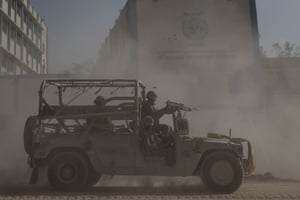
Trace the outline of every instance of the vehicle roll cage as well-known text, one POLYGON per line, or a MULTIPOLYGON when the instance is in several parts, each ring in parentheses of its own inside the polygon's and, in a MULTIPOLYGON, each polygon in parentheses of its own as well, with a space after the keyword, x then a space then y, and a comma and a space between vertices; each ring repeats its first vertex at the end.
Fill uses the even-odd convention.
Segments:
MULTIPOLYGON (((99 93, 102 88, 108 87, 115 88, 134 88, 134 95, 130 96, 110 97, 105 100, 105 104, 111 101, 125 100, 123 101, 129 100, 133 102, 125 102, 120 104, 116 108, 124 106, 128 106, 133 105, 136 109, 128 113, 134 114, 137 122, 136 126, 139 126, 139 123, 141 104, 145 99, 145 86, 141 81, 137 80, 115 79, 110 80, 108 79, 79 79, 75 80, 44 80, 41 85, 39 92, 39 116, 42 116, 44 106, 49 106, 44 96, 48 86, 52 86, 57 87, 59 103, 58 107, 64 107, 69 105, 63 105, 63 92, 68 88, 82 88, 85 93, 86 89, 93 88, 99 88, 99 93)), ((60 115, 59 114, 52 116, 47 116, 51 118, 63 119, 70 118, 68 117, 80 118, 85 116, 85 114, 60 115)), ((125 111, 120 111, 115 111, 109 113, 113 115, 125 113, 125 111)), ((91 113, 87 116, 96 116, 101 115, 101 113, 91 113)))
MULTIPOLYGON (((135 80, 117 79, 113 80, 105 79, 101 80, 95 79, 79 79, 75 80, 44 80, 41 85, 39 92, 39 99, 40 104, 43 100, 45 91, 47 87, 51 85, 57 87, 59 92, 59 98, 61 99, 63 90, 67 88, 85 88, 100 87, 98 88, 107 87, 111 87, 122 88, 131 87, 135 88, 135 96, 133 97, 136 101, 136 103, 139 96, 139 88, 142 88, 141 95, 142 93, 142 98, 145 99, 145 87, 143 83, 139 80, 135 80)), ((116 100, 116 98, 114 97, 107 100, 105 101, 112 100, 116 100)), ((60 104, 63 101, 59 100, 60 104)))

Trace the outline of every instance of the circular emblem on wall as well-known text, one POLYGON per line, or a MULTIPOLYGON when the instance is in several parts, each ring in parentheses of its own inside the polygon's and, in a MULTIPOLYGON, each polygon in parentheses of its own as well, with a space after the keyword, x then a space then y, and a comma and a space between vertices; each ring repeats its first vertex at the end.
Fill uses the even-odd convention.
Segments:
POLYGON ((186 19, 183 23, 183 32, 185 36, 189 39, 194 40, 201 40, 205 39, 208 34, 208 25, 206 21, 202 19, 196 18, 188 18, 190 19, 186 19))

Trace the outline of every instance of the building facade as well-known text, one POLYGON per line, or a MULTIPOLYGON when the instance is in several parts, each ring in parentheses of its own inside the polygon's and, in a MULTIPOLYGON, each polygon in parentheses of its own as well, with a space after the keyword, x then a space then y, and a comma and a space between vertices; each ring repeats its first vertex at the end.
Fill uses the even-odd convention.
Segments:
POLYGON ((33 8, 28 0, 0 0, 0 75, 41 74, 47 74, 47 28, 44 21, 33 8))
POLYGON ((126 65, 130 68, 137 67, 134 71, 139 75, 140 68, 146 65, 145 60, 152 61, 164 68, 168 68, 169 65, 189 66, 191 62, 195 61, 195 65, 205 64, 206 66, 217 65, 216 63, 229 63, 238 60, 248 58, 247 62, 253 63, 253 58, 259 49, 258 38, 256 6, 255 0, 204 0, 200 1, 194 0, 128 0, 125 6, 121 11, 119 16, 105 41, 100 49, 100 61, 108 66, 109 71, 114 71, 113 68, 120 68, 119 63, 123 65, 127 72, 126 65), (216 64, 208 64, 213 62, 216 64))
POLYGON ((185 96, 198 102, 210 103, 214 100, 227 99, 231 103, 231 99, 227 97, 231 89, 232 78, 238 71, 254 67, 259 53, 256 0, 137 0, 128 0, 105 41, 100 49, 99 56, 99 65, 95 72, 100 77, 104 75, 110 77, 139 78, 150 84, 159 84, 163 91, 168 91, 175 88, 185 93, 180 96, 185 96), (205 95, 198 94, 199 98, 192 98, 196 91, 205 95), (178 87, 171 85, 178 82, 178 87))

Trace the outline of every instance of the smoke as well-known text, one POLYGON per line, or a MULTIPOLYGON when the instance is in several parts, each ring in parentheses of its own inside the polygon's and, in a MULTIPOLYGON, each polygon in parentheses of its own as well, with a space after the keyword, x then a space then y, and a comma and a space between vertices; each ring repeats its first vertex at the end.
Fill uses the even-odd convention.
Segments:
MULTIPOLYGON (((283 93, 275 94, 265 89, 264 76, 260 66, 253 65, 251 57, 252 44, 244 41, 249 41, 249 25, 244 21, 248 20, 246 14, 239 15, 240 4, 224 8, 221 3, 215 12, 208 13, 196 10, 199 6, 189 6, 186 2, 184 7, 179 7, 178 2, 171 6, 158 5, 169 1, 157 1, 158 4, 142 7, 138 19, 142 21, 145 20, 147 26, 138 26, 139 40, 137 56, 138 60, 137 66, 131 65, 128 58, 131 47, 135 45, 131 44, 127 34, 123 39, 130 42, 122 44, 122 49, 118 43, 110 46, 111 50, 110 55, 111 62, 107 61, 97 69, 93 77, 102 78, 138 78, 144 81, 149 89, 157 90, 159 97, 156 107, 163 107, 168 99, 201 108, 199 112, 187 113, 191 128, 190 134, 195 137, 205 137, 208 132, 216 132, 227 134, 232 128, 234 137, 245 137, 252 142, 254 150, 254 156, 257 168, 255 173, 271 172, 276 176, 299 179, 300 162, 298 158, 300 151, 298 144, 300 140, 299 128, 300 106, 298 95, 283 93), (209 21, 211 19, 215 24, 210 24, 207 38, 200 40, 189 40, 183 33, 183 23, 192 16, 197 17, 198 15, 209 21), (153 16, 153 9, 155 5, 157 13, 165 13, 162 15, 153 16), (226 21, 226 17, 236 19, 231 22, 226 21), (222 26, 215 30, 216 24, 221 24, 222 26), (180 13, 174 17, 170 13, 180 13), (241 28, 234 28, 239 24, 241 28), (236 34, 231 34, 234 29, 236 34), (164 10, 169 7, 169 11, 164 10), (219 21, 221 17, 223 21, 219 21)), ((0 146, 0 169, 1 177, 0 185, 15 185, 26 183, 29 179, 29 169, 23 145, 23 130, 26 118, 31 115, 37 113, 37 92, 41 80, 22 82, 18 97, 20 108, 16 115, 12 116, 13 120, 8 120, 0 131, 1 137, 0 146)), ((190 179, 173 179, 163 178, 154 180, 145 176, 134 182, 129 182, 133 179, 123 178, 123 185, 140 185, 148 187, 163 185, 172 186, 188 184, 190 179)), ((6 87, 1 84, 5 89, 1 90, 3 97, 1 101, 2 111, 15 106, 11 100, 16 98, 10 87, 6 87), (12 97, 11 99, 5 100, 6 97, 12 97)), ((100 180, 105 184, 113 180, 109 177, 100 180)), ((203 8, 212 9, 212 4, 205 4, 203 8)), ((170 121, 167 116, 161 121, 166 123, 170 121)), ((145 0, 140 2, 152 4, 152 1, 145 0)), ((1 122, 7 119, 4 117, 1 122)))
POLYGON ((25 153, 23 145, 23 129, 24 123, 19 116, 12 116, 12 118, 6 121, 6 125, 0 132, 1 136, 0 149, 0 172, 1 178, 0 182, 1 192, 5 187, 9 187, 17 185, 23 185, 27 183, 29 179, 29 168, 27 164, 27 156, 25 153))
MULTIPOLYGON (((189 119, 191 128, 191 135, 197 137, 205 137, 208 132, 216 132, 228 135, 229 129, 233 129, 233 136, 247 138, 252 142, 256 167, 255 173, 271 172, 276 176, 299 179, 300 162, 297 156, 300 150, 297 144, 300 140, 298 119, 300 115, 299 108, 299 97, 295 94, 289 94, 287 90, 276 91, 276 88, 270 88, 266 86, 274 84, 274 80, 268 78, 265 68, 254 61, 251 26, 246 1, 206 1, 185 3, 164 1, 153 2, 144 0, 137 3, 137 17, 138 21, 137 30, 138 36, 137 43, 130 43, 132 39, 122 28, 122 21, 112 29, 112 34, 105 40, 110 46, 104 45, 102 50, 110 56, 104 57, 102 65, 97 70, 104 72, 110 77, 126 77, 142 79, 149 89, 157 91, 159 97, 156 107, 163 107, 168 99, 201 108, 199 112, 194 112, 187 115, 189 119), (208 35, 200 40, 193 40, 187 39, 188 33, 185 29, 186 20, 192 23, 195 19, 207 21, 208 25, 208 35), (128 62, 128 55, 137 44, 137 61, 136 66, 128 62), (126 45, 112 42, 118 39, 122 39, 126 45)), ((125 18, 127 13, 121 13, 121 18, 125 18)), ((167 119, 162 119, 162 122, 171 122, 167 119)), ((281 84, 279 80, 275 80, 277 85, 281 84)))

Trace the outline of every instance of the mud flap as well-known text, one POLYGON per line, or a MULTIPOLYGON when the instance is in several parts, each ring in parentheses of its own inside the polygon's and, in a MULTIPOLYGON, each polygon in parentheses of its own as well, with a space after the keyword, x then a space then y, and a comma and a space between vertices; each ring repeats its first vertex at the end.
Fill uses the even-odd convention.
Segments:
POLYGON ((38 168, 33 168, 30 179, 29 184, 37 184, 38 180, 38 173, 39 175, 38 171, 39 172, 38 168))

